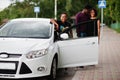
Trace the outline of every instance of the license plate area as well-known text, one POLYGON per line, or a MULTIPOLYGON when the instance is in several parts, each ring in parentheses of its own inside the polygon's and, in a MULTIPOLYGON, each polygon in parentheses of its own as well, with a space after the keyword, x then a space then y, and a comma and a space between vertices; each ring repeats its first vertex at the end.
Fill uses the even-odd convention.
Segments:
POLYGON ((16 61, 0 61, 0 73, 5 74, 15 74, 17 70, 18 64, 18 62, 16 61))
POLYGON ((16 68, 15 63, 0 63, 0 69, 9 70, 15 70, 16 68))

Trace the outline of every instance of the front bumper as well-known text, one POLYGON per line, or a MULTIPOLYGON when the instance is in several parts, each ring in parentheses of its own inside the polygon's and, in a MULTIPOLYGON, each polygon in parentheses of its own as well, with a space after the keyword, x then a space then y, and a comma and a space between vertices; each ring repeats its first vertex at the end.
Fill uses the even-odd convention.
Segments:
POLYGON ((21 58, 16 58, 0 59, 0 65, 0 66, 4 66, 4 63, 8 65, 5 65, 6 68, 0 67, 0 78, 8 78, 13 79, 26 78, 41 77, 46 76, 50 74, 51 64, 52 59, 49 59, 51 58, 47 55, 37 58, 32 59, 28 59, 24 56, 19 57, 21 58), (2 62, 3 65, 1 65, 2 62), (15 66, 14 67, 14 68, 11 67, 15 66), (10 64, 12 65, 9 65, 10 64))

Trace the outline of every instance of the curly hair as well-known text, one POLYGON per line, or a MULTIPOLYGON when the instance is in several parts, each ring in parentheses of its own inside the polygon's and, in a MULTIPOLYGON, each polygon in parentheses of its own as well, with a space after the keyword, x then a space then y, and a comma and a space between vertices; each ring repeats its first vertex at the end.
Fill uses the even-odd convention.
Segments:
POLYGON ((97 16, 97 10, 93 8, 90 10, 91 13, 92 9, 95 13, 94 17, 95 16, 97 16))

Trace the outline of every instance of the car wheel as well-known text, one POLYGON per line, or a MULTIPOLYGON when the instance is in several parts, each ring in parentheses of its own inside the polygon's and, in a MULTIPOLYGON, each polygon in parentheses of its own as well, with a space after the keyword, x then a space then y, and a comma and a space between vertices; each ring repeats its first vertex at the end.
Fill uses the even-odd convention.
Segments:
POLYGON ((50 75, 48 78, 48 80, 55 80, 56 79, 57 67, 57 62, 56 58, 54 58, 52 63, 50 75))

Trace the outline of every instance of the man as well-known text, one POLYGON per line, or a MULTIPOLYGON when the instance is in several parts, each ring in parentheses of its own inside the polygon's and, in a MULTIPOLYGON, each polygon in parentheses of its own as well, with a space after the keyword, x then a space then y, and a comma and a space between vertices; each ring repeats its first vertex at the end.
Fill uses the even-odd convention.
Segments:
MULTIPOLYGON (((68 22, 67 21, 67 13, 62 13, 60 17, 60 20, 57 20, 57 21, 53 19, 51 19, 51 22, 55 24, 56 27, 58 32, 60 33, 65 32, 63 31, 71 26, 72 25, 68 22)), ((72 37, 72 31, 68 32, 67 32, 70 37, 72 37)))
MULTIPOLYGON (((64 31, 65 30, 71 26, 72 25, 68 22, 67 21, 67 13, 62 13, 60 17, 60 20, 57 20, 57 21, 53 19, 51 19, 51 21, 54 25, 55 24, 56 29, 59 33, 63 33, 64 31)), ((70 37, 73 37, 72 33, 72 29, 70 32, 67 32, 70 37)), ((67 74, 67 68, 65 68, 65 74, 67 74)), ((56 31, 55 34, 56 36, 56 31)))
MULTIPOLYGON (((86 37, 87 35, 87 23, 85 24, 81 24, 79 25, 79 23, 87 21, 90 19, 89 12, 92 7, 88 5, 86 5, 82 11, 77 13, 76 16, 76 25, 78 25, 76 28, 77 36, 78 37, 86 37)), ((80 68, 84 68, 84 66, 80 66, 80 68)))
POLYGON ((91 6, 87 5, 86 5, 82 11, 77 13, 76 18, 76 26, 77 24, 78 26, 77 26, 76 30, 78 38, 79 37, 86 37, 87 35, 86 31, 87 25, 88 24, 85 24, 78 25, 79 24, 80 23, 86 21, 88 21, 90 19, 89 12, 90 8, 91 10, 91 6))

